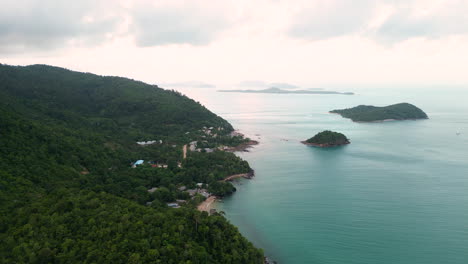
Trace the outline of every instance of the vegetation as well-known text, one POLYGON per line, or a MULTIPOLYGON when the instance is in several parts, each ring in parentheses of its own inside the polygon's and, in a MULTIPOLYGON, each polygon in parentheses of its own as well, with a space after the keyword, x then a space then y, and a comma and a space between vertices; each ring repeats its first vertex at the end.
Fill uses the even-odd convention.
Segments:
POLYGON ((342 145, 350 143, 348 139, 344 134, 327 130, 319 133, 305 141, 304 143, 316 146, 326 147, 342 145))
POLYGON ((346 109, 336 110, 330 111, 330 113, 335 113, 339 114, 345 118, 348 118, 356 122, 368 122, 388 120, 395 120, 418 119, 426 119, 428 118, 427 114, 417 107, 411 104, 407 103, 401 103, 383 107, 379 107, 364 105, 360 105, 356 107, 346 109))
POLYGON ((0 263, 263 263, 263 253, 249 242, 220 214, 210 215, 195 210, 196 204, 204 198, 199 195, 191 196, 183 189, 196 188, 196 183, 203 183, 213 194, 226 195, 236 190, 230 183, 219 182, 227 175, 251 171, 249 164, 231 153, 216 151, 209 153, 188 152, 186 160, 182 156, 182 146, 192 141, 220 142, 227 146, 238 144, 246 139, 230 138, 232 127, 228 122, 212 113, 198 103, 176 92, 163 90, 156 86, 117 77, 105 77, 41 65, 18 67, 0 65, 0 242, 0 263), (167 203, 185 199, 178 209, 168 208, 167 203), (136 141, 158 140, 154 145, 140 146, 136 141), (146 160, 143 165, 132 169, 131 164, 138 159, 146 160), (210 135, 203 131, 203 127, 213 127, 217 135, 210 135), (158 164, 168 165, 161 168, 158 164))

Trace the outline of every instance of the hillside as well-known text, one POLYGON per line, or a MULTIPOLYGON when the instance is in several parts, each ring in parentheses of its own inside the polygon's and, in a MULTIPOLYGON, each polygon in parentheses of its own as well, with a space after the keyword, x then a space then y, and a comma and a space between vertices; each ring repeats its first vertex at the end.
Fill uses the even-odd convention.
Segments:
POLYGON ((425 119, 428 118, 427 114, 417 107, 411 104, 407 103, 401 103, 383 107, 379 107, 364 105, 360 105, 356 107, 345 109, 337 110, 333 110, 329 113, 336 113, 341 115, 342 117, 351 119, 352 121, 359 122, 369 122, 391 120, 425 119))
POLYGON ((190 152, 185 160, 182 156, 182 146, 194 140, 202 140, 211 145, 236 145, 246 140, 228 135, 233 129, 228 122, 212 113, 198 103, 176 92, 120 77, 104 77, 88 73, 81 73, 44 65, 21 67, 0 65, 0 241, 0 263, 182 263, 262 263, 263 252, 255 248, 220 214, 209 215, 195 210, 196 205, 205 198, 198 194, 192 197, 184 189, 196 188, 196 183, 202 182, 208 186, 210 192, 225 195, 235 190, 231 184, 217 182, 228 175, 251 171, 249 164, 231 153, 219 151, 208 153, 190 152), (180 209, 169 208, 167 203, 185 200, 180 209), (139 159, 151 161, 132 169, 130 164, 139 159), (157 144, 139 146, 136 141, 157 140, 157 144), (217 136, 206 133, 203 127, 212 127, 217 136), (168 164, 164 168, 154 164, 168 164))

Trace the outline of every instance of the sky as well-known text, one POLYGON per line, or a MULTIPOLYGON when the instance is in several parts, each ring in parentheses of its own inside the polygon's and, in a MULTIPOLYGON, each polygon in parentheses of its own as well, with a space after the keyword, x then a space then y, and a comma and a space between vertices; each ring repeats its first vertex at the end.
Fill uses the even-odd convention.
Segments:
POLYGON ((86 0, 74 1, 52 0, 0 0, 0 63, 15 65, 48 64, 96 74, 124 76, 154 84, 197 84, 201 87, 225 86, 243 83, 283 83, 306 87, 324 87, 332 85, 468 85, 468 15, 468 0, 250 0, 140 0, 86 0))

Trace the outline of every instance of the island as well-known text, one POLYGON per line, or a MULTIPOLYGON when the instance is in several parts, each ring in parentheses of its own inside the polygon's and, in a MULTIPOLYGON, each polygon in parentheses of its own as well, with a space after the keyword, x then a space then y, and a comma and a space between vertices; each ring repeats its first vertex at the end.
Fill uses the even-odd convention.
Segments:
POLYGON ((258 93, 279 94, 329 94, 348 95, 352 95, 355 93, 349 92, 345 92, 329 91, 321 90, 318 88, 306 90, 286 90, 274 87, 271 88, 259 90, 218 90, 218 92, 226 92, 247 93, 258 93))
POLYGON ((328 130, 326 130, 319 133, 305 141, 302 141, 303 144, 318 147, 333 147, 343 145, 350 144, 349 140, 345 135, 341 133, 328 130))
POLYGON ((427 114, 419 108, 411 104, 407 103, 400 103, 383 107, 379 107, 367 105, 361 105, 351 108, 346 109, 334 110, 329 112, 339 114, 344 118, 348 118, 355 122, 379 122, 386 121, 405 120, 428 119, 427 114))

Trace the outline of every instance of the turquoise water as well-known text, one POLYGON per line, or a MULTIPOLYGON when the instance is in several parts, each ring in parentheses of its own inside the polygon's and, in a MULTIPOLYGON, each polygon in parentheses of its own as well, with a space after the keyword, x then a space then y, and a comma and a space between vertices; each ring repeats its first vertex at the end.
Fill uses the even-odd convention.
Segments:
POLYGON ((391 264, 468 263, 468 93, 462 90, 447 91, 434 89, 388 90, 383 89, 358 89, 355 96, 323 95, 223 94, 210 90, 186 90, 182 91, 229 121, 238 129, 261 142, 251 152, 238 154, 255 168, 256 176, 253 180, 242 180, 236 183, 237 193, 218 204, 218 209, 225 211, 228 219, 257 246, 264 248, 267 255, 281 263, 387 263, 391 264), (430 115, 430 120, 376 123, 370 124, 354 123, 337 115, 327 114, 329 110, 354 106, 360 104, 386 105, 400 102, 410 102, 422 108, 430 115), (351 139, 351 145, 330 149, 308 147, 298 142, 326 129, 342 132, 351 139))

